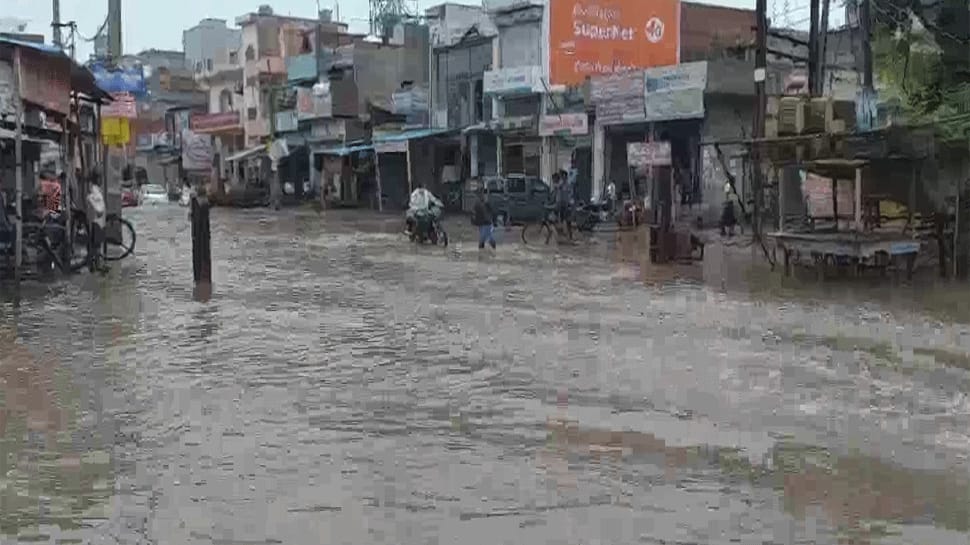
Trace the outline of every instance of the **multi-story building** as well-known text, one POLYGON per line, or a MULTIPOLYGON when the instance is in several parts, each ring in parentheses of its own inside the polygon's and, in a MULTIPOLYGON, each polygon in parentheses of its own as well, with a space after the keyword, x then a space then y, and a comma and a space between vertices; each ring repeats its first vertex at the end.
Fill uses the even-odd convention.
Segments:
POLYGON ((207 18, 202 20, 195 26, 183 32, 183 48, 187 65, 197 74, 204 72, 212 72, 217 65, 223 65, 228 62, 227 53, 239 51, 241 43, 241 29, 228 27, 225 19, 207 18))
POLYGON ((235 185, 243 181, 240 170, 236 162, 226 160, 245 149, 245 137, 243 123, 244 102, 243 97, 243 70, 238 60, 238 49, 232 50, 225 49, 220 52, 211 52, 213 62, 206 62, 201 70, 195 76, 197 83, 207 96, 207 111, 196 113, 190 117, 190 127, 194 132, 212 135, 214 157, 220 181, 235 185))
POLYGON ((275 15, 269 6, 261 6, 257 12, 243 15, 237 18, 236 22, 241 28, 241 44, 239 59, 243 69, 243 101, 245 109, 244 128, 246 146, 257 146, 272 134, 275 95, 286 86, 287 73, 285 58, 313 51, 312 32, 318 28, 318 20, 275 15))

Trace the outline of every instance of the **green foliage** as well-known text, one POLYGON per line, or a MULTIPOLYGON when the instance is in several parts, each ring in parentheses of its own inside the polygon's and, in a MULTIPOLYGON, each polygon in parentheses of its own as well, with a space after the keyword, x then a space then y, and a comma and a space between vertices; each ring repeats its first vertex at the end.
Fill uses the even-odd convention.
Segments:
POLYGON ((970 131, 970 88, 970 80, 963 62, 953 63, 954 56, 948 53, 954 46, 954 33, 932 24, 935 16, 917 3, 903 2, 899 0, 882 0, 877 2, 887 7, 882 13, 897 13, 895 18, 877 17, 873 39, 873 52, 875 68, 880 80, 887 87, 880 92, 885 99, 897 100, 903 105, 904 113, 911 122, 921 124, 932 123, 943 140, 953 143, 965 141, 970 131), (913 18, 923 22, 925 29, 913 24, 913 18))

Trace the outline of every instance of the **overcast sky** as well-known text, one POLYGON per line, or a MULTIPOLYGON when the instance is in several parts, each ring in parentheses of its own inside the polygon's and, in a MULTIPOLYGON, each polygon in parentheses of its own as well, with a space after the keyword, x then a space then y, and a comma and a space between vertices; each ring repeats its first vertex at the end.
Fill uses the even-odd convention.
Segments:
MULTIPOLYGON (((316 17, 317 0, 257 0, 253 2, 217 0, 123 0, 123 44, 126 53, 133 53, 150 48, 181 50, 182 31, 198 23, 200 19, 211 17, 226 19, 231 24, 237 16, 256 10, 260 4, 270 4, 277 14, 307 17, 316 17)), ((107 10, 107 0, 61 0, 61 21, 76 21, 80 36, 91 38, 104 20, 107 10)), ((4 15, 28 20, 28 32, 43 33, 50 38, 51 0, 0 0, 4 7, 4 15)), ((368 1, 364 0, 344 0, 339 2, 340 18, 350 24, 353 31, 367 32, 368 1)), ((787 16, 795 21, 807 14, 807 0, 769 0, 770 16, 780 19, 778 10, 788 10, 787 16)), ((705 0, 707 3, 754 9, 754 0, 705 0)), ((87 60, 93 45, 78 39, 78 60, 87 60)), ((438 4, 443 0, 417 0, 420 10, 438 4)), ((334 8, 334 0, 319 0, 321 8, 334 8)), ((459 2, 473 4, 473 0, 459 2)))

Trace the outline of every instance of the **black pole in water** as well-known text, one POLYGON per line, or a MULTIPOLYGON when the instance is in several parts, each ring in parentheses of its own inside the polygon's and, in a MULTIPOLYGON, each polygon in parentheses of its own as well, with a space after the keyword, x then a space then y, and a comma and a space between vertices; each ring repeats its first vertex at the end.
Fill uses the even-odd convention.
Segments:
POLYGON ((195 284, 205 283, 211 284, 211 253, 210 222, 209 215, 210 209, 207 197, 203 195, 198 195, 192 198, 190 216, 192 232, 193 271, 195 284))

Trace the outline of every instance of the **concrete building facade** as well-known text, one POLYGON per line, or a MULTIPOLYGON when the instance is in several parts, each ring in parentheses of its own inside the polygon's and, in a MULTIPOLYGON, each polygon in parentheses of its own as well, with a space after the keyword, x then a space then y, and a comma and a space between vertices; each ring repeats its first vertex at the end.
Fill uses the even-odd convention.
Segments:
POLYGON ((205 18, 193 27, 183 31, 183 49, 187 66, 195 73, 212 72, 216 65, 224 65, 229 63, 228 53, 240 50, 241 41, 241 30, 237 28, 229 28, 225 19, 205 18))

